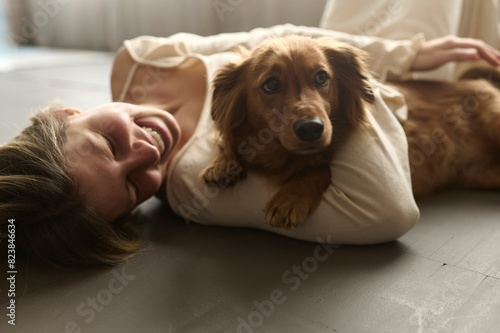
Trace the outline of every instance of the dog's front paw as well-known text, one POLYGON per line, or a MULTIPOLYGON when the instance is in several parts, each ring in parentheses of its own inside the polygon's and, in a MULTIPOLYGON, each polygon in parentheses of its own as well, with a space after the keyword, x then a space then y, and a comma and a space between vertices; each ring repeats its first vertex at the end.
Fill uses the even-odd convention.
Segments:
POLYGON ((245 172, 243 168, 234 160, 217 159, 201 172, 201 177, 207 185, 214 185, 218 187, 222 188, 234 185, 238 180, 245 177, 245 172))
POLYGON ((277 195, 266 205, 266 223, 274 227, 282 227, 289 230, 296 226, 297 224, 306 220, 310 212, 310 207, 306 202, 299 197, 295 197, 291 195, 282 196, 277 195))
POLYGON ((309 169, 286 182, 282 184, 278 191, 268 203, 266 207, 266 223, 275 227, 283 227, 287 229, 291 229, 300 222, 305 222, 309 216, 320 204, 323 194, 330 183, 331 174, 329 165, 313 169, 309 169))

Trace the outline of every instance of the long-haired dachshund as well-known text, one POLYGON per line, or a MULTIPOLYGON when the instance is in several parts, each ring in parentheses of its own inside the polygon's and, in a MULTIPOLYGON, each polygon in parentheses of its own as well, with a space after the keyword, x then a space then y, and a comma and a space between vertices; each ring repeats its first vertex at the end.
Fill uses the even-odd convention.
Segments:
POLYGON ((363 53, 348 45, 330 39, 318 40, 300 37, 291 37, 267 40, 254 49, 250 55, 239 64, 229 64, 220 70, 214 81, 212 116, 221 137, 221 151, 201 175, 206 183, 221 185, 233 184, 246 175, 246 170, 256 171, 281 187, 266 206, 266 220, 269 225, 291 228, 297 223, 305 220, 318 205, 324 192, 330 183, 331 176, 329 162, 333 157, 336 149, 346 137, 364 123, 364 102, 373 102, 374 98, 368 79, 368 72, 364 64, 363 53), (234 172, 235 160, 243 168, 243 172, 234 172))
MULTIPOLYGON (((293 36, 264 41, 238 64, 228 64, 219 71, 214 81, 212 116, 220 136, 220 152, 201 175, 206 183, 221 186, 232 185, 245 176, 248 169, 257 172, 279 186, 279 190, 267 204, 265 218, 269 225, 290 228, 303 221, 316 209, 331 180, 329 163, 339 146, 355 131, 362 133, 365 126, 369 126, 365 121, 366 105, 375 101, 370 84, 370 76, 365 63, 365 53, 355 47, 327 38, 316 39, 293 36), (237 162, 243 170, 235 172, 237 162)), ((391 84, 405 95, 409 108, 409 119, 403 124, 409 141, 409 154, 414 194, 420 196, 448 186, 477 187, 498 187, 500 183, 500 166, 498 156, 500 140, 500 97, 498 91, 485 81, 472 80, 452 83, 436 82, 414 82, 391 84)))

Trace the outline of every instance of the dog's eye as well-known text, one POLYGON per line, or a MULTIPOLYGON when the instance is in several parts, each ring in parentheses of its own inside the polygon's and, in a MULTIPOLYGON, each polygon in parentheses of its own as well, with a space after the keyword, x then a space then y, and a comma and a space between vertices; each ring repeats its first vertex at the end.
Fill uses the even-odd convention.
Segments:
POLYGON ((315 80, 318 87, 327 85, 328 80, 328 75, 326 71, 319 71, 316 75, 315 80))
POLYGON ((262 86, 262 90, 263 89, 265 93, 270 94, 276 93, 280 91, 281 87, 279 79, 275 78, 276 77, 272 77, 268 79, 267 79, 262 86))

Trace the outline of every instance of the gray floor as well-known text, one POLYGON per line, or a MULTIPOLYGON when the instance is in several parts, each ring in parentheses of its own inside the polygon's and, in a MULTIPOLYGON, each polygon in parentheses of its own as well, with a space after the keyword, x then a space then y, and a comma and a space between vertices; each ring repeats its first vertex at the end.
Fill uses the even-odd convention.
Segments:
MULTIPOLYGON (((375 246, 347 246, 320 248, 318 244, 302 242, 255 230, 210 227, 187 225, 154 199, 143 206, 139 229, 145 240, 145 252, 123 266, 60 271, 18 258, 16 281, 16 327, 7 323, 8 290, 6 261, 1 255, 0 331, 29 333, 80 332, 368 332, 497 332, 500 322, 500 192, 492 193, 464 191, 435 195, 420 202, 422 217, 420 223, 397 242, 375 246)), ((8 140, 24 125, 31 110, 58 96, 67 105, 86 109, 109 100, 110 56, 82 57, 82 65, 60 63, 57 67, 21 70, 0 74, 0 143, 8 140)))

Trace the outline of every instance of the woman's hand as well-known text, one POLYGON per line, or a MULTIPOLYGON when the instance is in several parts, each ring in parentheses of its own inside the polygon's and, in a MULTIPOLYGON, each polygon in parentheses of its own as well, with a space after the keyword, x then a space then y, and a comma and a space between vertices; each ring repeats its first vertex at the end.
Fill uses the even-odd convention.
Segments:
POLYGON ((433 70, 449 62, 472 61, 485 60, 493 66, 500 66, 500 52, 486 43, 480 40, 469 38, 462 38, 454 36, 446 36, 444 37, 426 41, 418 52, 410 70, 417 71, 433 70))

